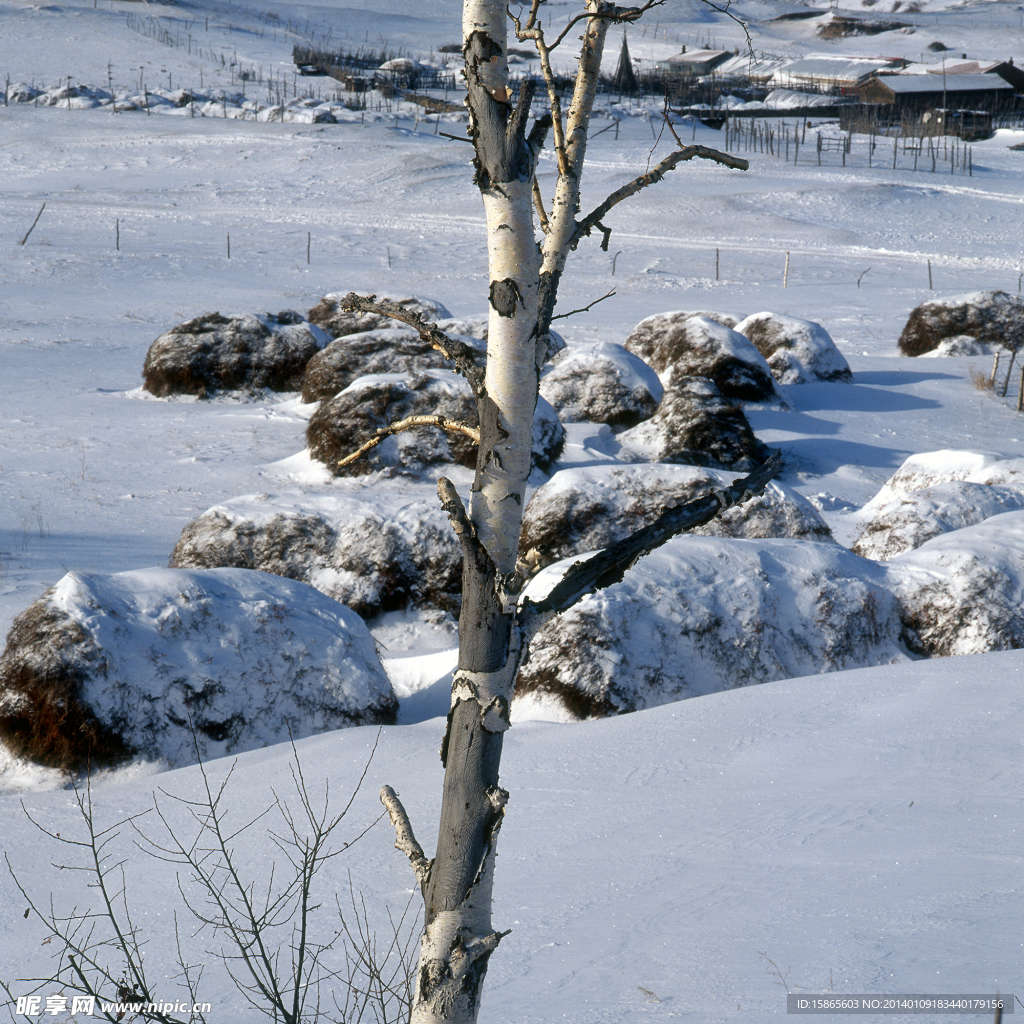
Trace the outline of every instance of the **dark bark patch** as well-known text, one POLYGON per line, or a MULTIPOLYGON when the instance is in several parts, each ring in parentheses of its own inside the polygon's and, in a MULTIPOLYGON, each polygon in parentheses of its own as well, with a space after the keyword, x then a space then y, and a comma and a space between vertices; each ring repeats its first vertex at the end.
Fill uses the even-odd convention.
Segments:
POLYGON ((513 279, 505 279, 501 281, 495 281, 491 283, 489 293, 490 304, 497 311, 499 315, 505 318, 515 318, 517 303, 522 304, 522 296, 517 284, 513 279))

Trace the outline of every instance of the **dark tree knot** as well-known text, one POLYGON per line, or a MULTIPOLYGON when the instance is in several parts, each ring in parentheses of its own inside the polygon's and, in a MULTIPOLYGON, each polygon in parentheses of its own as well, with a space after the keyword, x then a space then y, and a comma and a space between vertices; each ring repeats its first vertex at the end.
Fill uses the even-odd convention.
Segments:
POLYGON ((500 316, 508 318, 515 318, 517 302, 524 305, 520 290, 514 280, 507 278, 501 281, 493 281, 490 286, 490 303, 500 316))

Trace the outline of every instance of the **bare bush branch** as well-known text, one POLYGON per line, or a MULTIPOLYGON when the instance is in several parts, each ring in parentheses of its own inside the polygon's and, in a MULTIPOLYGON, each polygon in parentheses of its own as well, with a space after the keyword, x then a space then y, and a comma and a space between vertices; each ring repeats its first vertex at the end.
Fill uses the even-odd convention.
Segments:
POLYGON ((423 415, 411 416, 378 429, 373 436, 355 451, 337 462, 337 466, 341 467, 351 464, 391 435, 421 427, 430 426, 454 432, 462 433, 478 444, 480 439, 479 429, 462 421, 455 421, 440 415, 423 415))

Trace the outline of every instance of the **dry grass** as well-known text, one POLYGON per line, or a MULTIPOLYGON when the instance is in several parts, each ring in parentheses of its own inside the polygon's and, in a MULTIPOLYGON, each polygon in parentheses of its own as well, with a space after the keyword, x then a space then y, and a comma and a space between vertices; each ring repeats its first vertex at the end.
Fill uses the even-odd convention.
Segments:
POLYGON ((994 392, 995 388, 995 383, 993 378, 988 374, 983 373, 972 367, 969 372, 972 385, 979 390, 985 391, 994 392))

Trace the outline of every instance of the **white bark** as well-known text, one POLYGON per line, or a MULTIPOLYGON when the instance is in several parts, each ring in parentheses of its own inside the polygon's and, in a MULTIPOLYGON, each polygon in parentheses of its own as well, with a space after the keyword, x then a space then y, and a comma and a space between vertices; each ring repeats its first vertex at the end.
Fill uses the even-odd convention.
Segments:
POLYGON ((470 512, 481 542, 501 574, 514 572, 522 519, 525 488, 530 469, 533 419, 537 396, 536 333, 540 260, 533 234, 532 181, 516 181, 494 184, 483 196, 487 225, 491 298, 485 390, 497 409, 498 426, 505 437, 493 446, 491 456, 481 470, 478 489, 474 491, 470 512))

